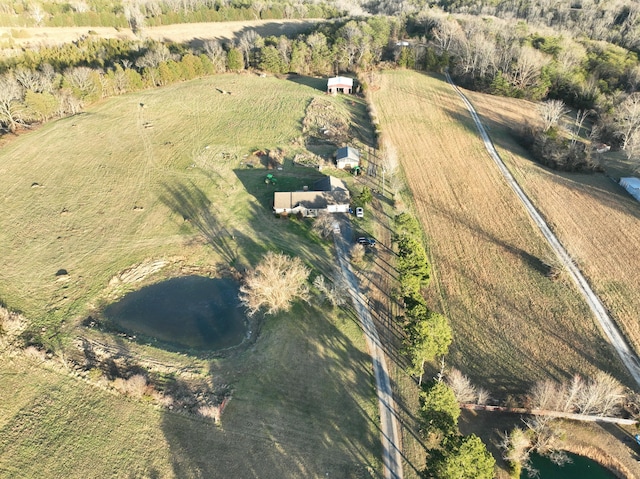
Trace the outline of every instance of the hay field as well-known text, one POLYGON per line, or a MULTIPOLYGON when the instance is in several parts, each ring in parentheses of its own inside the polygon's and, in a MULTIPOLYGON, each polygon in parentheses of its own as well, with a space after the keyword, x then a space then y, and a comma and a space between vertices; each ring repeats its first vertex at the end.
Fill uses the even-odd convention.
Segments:
POLYGON ((433 308, 444 312, 451 320, 455 339, 447 362, 468 374, 474 382, 487 388, 497 397, 525 391, 533 381, 546 377, 565 379, 576 373, 590 375, 600 368, 609 371, 626 382, 627 376, 574 287, 566 281, 553 281, 546 276, 547 269, 542 263, 550 254, 550 250, 488 156, 461 101, 442 78, 408 71, 393 71, 382 74, 380 89, 373 94, 383 131, 397 147, 416 211, 424 226, 435 278, 429 292, 433 308))
MULTIPOLYGON (((308 222, 275 219, 269 204, 274 188, 264 184, 265 169, 244 167, 244 155, 255 149, 286 148, 292 154, 305 147, 291 141, 300 137, 307 104, 324 92, 302 83, 248 75, 223 75, 110 99, 77 116, 56 121, 7 142, 0 151, 0 181, 3 209, 0 219, 1 276, 0 299, 10 307, 22 310, 34 328, 61 353, 66 341, 84 332, 76 323, 103 300, 111 277, 145 261, 168 259, 172 264, 147 281, 179 273, 180 265, 214 272, 216 264, 248 267, 269 248, 298 255, 317 271, 332 269, 332 246, 309 233, 308 222)), ((156 409, 153 404, 122 398, 27 359, 0 355, 0 477, 131 477, 196 478, 368 477, 380 472, 380 444, 374 384, 362 331, 349 311, 335 311, 315 305, 305 305, 266 321, 255 344, 224 358, 206 360, 158 350, 114 338, 119 347, 177 365, 196 364, 200 375, 217 385, 229 384, 234 394, 223 416, 221 429, 201 419, 156 409)), ((289 160, 277 174, 279 189, 299 188, 320 175, 315 169, 293 167, 289 160)), ((366 105, 339 97, 326 99, 358 124, 366 105)))
MULTIPOLYGON (((602 174, 573 174, 561 173, 546 169, 531 161, 508 133, 508 127, 522 123, 527 116, 536 114, 532 104, 518 100, 497 98, 472 92, 467 92, 483 121, 492 126, 490 133, 501 156, 505 161, 522 187, 551 226, 636 350, 640 351, 640 205, 612 179, 602 174)), ((603 166, 609 176, 633 176, 633 166, 621 160, 619 151, 603 155, 603 166)))

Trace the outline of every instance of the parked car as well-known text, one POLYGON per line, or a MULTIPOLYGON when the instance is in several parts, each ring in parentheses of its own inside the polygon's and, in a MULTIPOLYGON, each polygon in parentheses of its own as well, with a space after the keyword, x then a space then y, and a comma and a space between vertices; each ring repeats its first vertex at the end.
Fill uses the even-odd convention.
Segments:
POLYGON ((359 218, 363 218, 364 216, 364 211, 362 207, 357 207, 355 211, 356 217, 359 218))
POLYGON ((375 239, 371 238, 364 237, 360 237, 355 241, 358 241, 356 242, 365 246, 369 246, 371 247, 375 246, 376 242, 375 239))

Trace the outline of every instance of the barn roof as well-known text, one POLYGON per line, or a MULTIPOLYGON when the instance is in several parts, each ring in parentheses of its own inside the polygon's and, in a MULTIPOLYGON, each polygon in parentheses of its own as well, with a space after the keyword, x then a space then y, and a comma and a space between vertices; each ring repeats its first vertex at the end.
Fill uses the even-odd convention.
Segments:
POLYGON ((353 87, 353 80, 352 78, 337 76, 339 77, 333 77, 328 79, 328 87, 339 86, 346 86, 353 87))
POLYGON ((640 201, 640 179, 635 177, 628 177, 624 178, 621 178, 619 183, 623 187, 637 200, 640 201))
POLYGON ((355 148, 348 146, 340 148, 336 151, 336 161, 344 159, 351 159, 355 161, 359 161, 360 157, 360 151, 355 148))

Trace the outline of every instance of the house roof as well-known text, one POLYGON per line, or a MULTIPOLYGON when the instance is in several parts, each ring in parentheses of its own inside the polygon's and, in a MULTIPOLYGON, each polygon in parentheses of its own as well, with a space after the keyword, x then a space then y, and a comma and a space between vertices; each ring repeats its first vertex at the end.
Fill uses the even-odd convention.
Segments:
POLYGON ((274 209, 291 209, 298 206, 302 206, 308 209, 321 209, 325 208, 329 205, 344 204, 349 204, 349 195, 348 191, 336 190, 334 191, 317 191, 295 192, 278 192, 274 193, 274 209))
POLYGON ((317 181, 314 185, 315 191, 277 192, 274 193, 274 209, 291 209, 297 206, 303 206, 310 209, 320 209, 325 208, 329 205, 342 204, 348 204, 350 201, 350 196, 345 182, 338 178, 331 176, 327 176, 317 181))
POLYGON ((317 181, 314 185, 314 190, 319 191, 335 191, 337 190, 348 191, 346 184, 343 180, 333 176, 327 176, 317 181))
POLYGON ((359 150, 349 146, 344 147, 340 148, 336 151, 336 162, 341 160, 346 159, 352 160, 358 162, 360 158, 360 154, 359 150))
POLYGON ((339 77, 333 77, 328 79, 328 88, 330 87, 339 86, 337 87, 344 86, 353 87, 353 80, 352 78, 337 76, 339 77))

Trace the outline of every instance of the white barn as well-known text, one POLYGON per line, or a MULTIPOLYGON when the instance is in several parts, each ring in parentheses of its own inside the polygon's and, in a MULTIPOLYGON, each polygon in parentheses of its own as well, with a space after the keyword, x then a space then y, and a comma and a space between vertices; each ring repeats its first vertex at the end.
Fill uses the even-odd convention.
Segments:
POLYGON ((353 79, 351 78, 338 76, 338 77, 329 78, 327 86, 327 93, 333 93, 331 94, 340 93, 344 93, 351 94, 353 90, 353 79))
POLYGON ((626 177, 620 179, 619 184, 632 196, 637 200, 640 201, 640 179, 635 177, 626 177))

